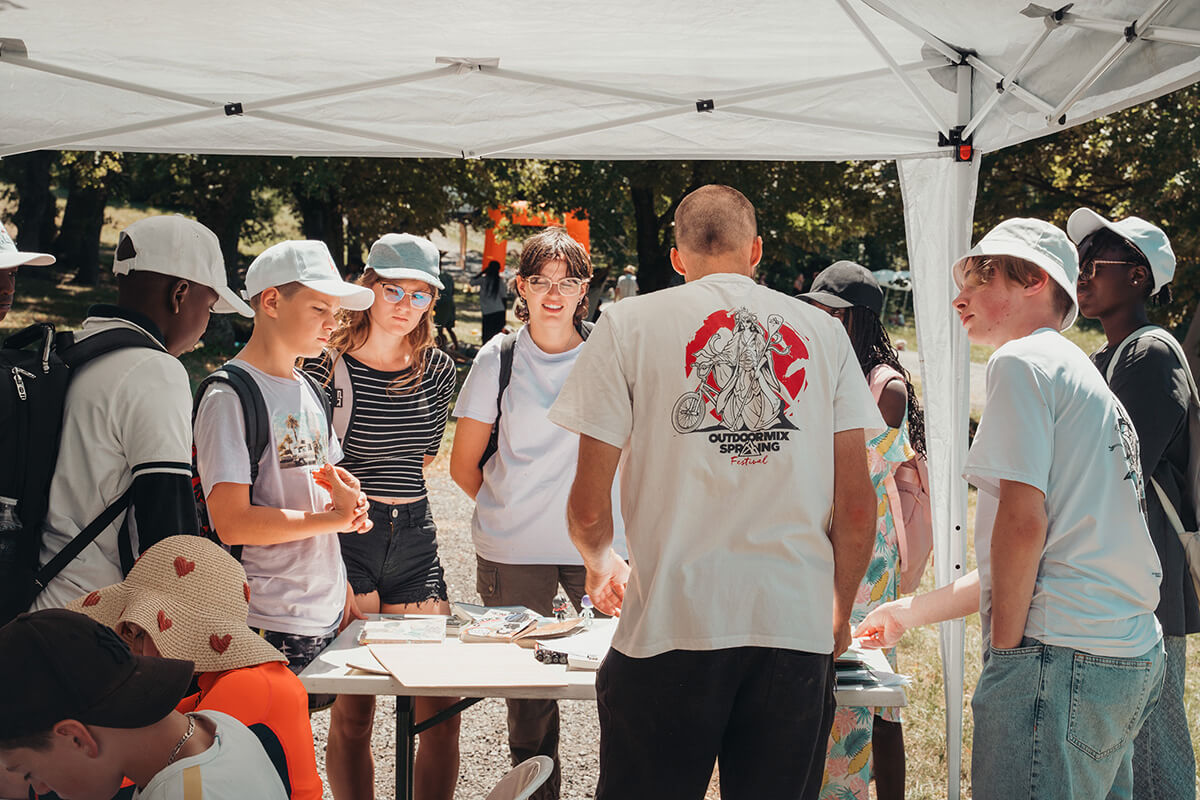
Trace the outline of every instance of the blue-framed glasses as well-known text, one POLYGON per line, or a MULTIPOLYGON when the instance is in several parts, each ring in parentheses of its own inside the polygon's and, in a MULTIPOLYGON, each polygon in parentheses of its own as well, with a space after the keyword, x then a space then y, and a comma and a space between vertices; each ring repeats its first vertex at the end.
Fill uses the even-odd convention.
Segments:
POLYGON ((384 292, 384 298, 387 302, 395 304, 400 302, 407 296, 414 308, 423 309, 429 306, 433 299, 433 295, 425 291, 407 291, 399 285, 385 284, 383 288, 384 292))

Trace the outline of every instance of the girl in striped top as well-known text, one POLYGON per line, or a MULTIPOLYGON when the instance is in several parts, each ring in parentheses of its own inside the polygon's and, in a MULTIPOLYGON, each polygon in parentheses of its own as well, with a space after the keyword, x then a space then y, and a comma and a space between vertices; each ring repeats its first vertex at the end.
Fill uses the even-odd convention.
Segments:
MULTIPOLYGON (((327 355, 311 368, 332 390, 344 456, 341 465, 358 477, 371 503, 372 528, 366 534, 340 534, 342 553, 360 612, 449 614, 447 590, 437 551, 436 531, 427 500, 423 470, 439 452, 455 380, 454 361, 436 346, 431 310, 441 288, 438 251, 430 241, 407 234, 387 234, 373 244, 360 283, 374 290, 377 299, 368 311, 345 312, 342 325, 334 332, 327 355)), ((374 768, 370 743, 375 704, 372 696, 342 696, 333 706, 326 764, 330 786, 338 800, 374 797, 374 768)), ((451 800, 458 775, 458 716, 422 732, 414 773, 417 797, 451 800)), ((416 715, 424 720, 454 702, 456 698, 416 698, 416 715)))

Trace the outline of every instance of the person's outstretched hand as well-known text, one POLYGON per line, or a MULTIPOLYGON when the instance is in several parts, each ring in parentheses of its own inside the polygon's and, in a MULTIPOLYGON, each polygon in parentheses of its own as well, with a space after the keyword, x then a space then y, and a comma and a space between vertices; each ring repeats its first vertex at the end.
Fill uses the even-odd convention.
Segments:
POLYGON ((897 644, 908 627, 903 621, 903 613, 908 607, 910 599, 906 598, 884 604, 871 611, 854 630, 854 636, 859 639, 863 647, 876 649, 893 647, 897 644))
POLYGON ((630 575, 630 566, 610 548, 603 562, 594 569, 588 566, 585 589, 595 608, 608 616, 619 617, 627 583, 630 575))

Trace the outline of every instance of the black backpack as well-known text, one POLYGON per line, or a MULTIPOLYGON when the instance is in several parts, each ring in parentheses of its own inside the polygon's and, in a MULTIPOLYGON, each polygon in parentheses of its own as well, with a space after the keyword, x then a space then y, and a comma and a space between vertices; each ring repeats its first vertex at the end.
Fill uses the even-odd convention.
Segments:
MULTIPOLYGON (((253 505, 253 489, 258 477, 259 461, 271 443, 271 423, 262 392, 250 372, 235 364, 227 363, 203 380, 195 391, 192 417, 193 429, 201 400, 210 386, 216 383, 226 384, 236 393, 242 409, 245 433, 245 440, 250 463, 250 500, 253 505)), ((197 466, 195 446, 193 444, 192 484, 201 534, 224 546, 211 523, 197 466)), ((301 369, 300 373, 320 398, 328 427, 328 441, 333 439, 333 413, 332 401, 326 389, 310 374, 301 369)), ((243 545, 226 546, 234 558, 241 562, 243 545)))
MULTIPOLYGON (((497 415, 485 450, 479 461, 479 469, 483 467, 498 450, 498 437, 501 412, 501 402, 507 387, 511 380, 514 351, 520 328, 505 335, 501 341, 500 350, 500 360, 499 383, 497 397, 497 415)), ((586 341, 594 326, 592 322, 583 321, 577 329, 582 339, 586 341)))
POLYGON ((0 561, 0 625, 26 610, 47 584, 129 506, 131 498, 128 490, 81 530, 78 535, 43 567, 38 566, 44 520, 48 509, 50 487, 57 460, 67 391, 74 371, 95 358, 120 349, 132 347, 156 348, 156 344, 143 333, 124 328, 99 332, 77 341, 74 331, 57 333, 52 323, 36 323, 6 338, 0 351, 0 382, 0 450, 5 456, 0 462, 0 496, 16 499, 16 513, 22 527, 16 543, 14 557, 0 561))

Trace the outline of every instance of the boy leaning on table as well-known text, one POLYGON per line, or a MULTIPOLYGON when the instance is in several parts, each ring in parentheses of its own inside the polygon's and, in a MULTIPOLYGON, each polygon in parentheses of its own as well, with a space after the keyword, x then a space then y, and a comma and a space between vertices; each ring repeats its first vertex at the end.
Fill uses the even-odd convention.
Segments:
POLYGON ((987 366, 987 398, 963 476, 979 489, 975 535, 979 569, 938 590, 885 604, 866 617, 855 632, 870 646, 893 646, 907 628, 981 612, 984 665, 972 702, 975 727, 971 770, 976 800, 1130 797, 1133 739, 1157 701, 1165 669, 1161 632, 1154 615, 1162 571, 1143 517, 1144 493, 1136 435, 1123 408, 1083 352, 1060 334, 1076 320, 1077 251, 1062 230, 1038 219, 1009 219, 997 226, 952 267, 960 292, 953 302, 971 342, 997 347, 987 366))

